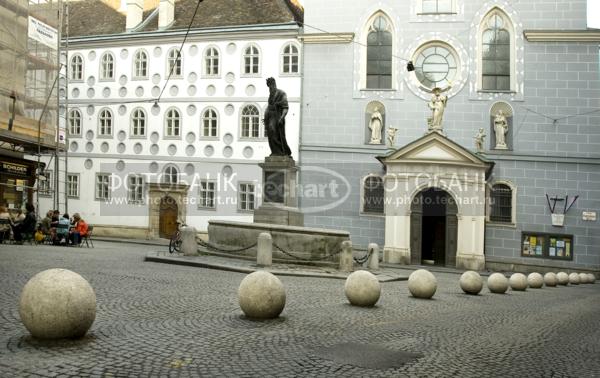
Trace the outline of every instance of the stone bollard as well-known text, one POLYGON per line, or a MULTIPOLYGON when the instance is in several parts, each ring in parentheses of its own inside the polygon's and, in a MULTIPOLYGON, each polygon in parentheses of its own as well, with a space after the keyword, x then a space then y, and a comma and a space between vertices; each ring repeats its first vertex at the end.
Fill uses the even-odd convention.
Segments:
POLYGON ((272 236, 268 233, 264 232, 259 234, 257 244, 257 253, 256 257, 257 261, 257 265, 263 267, 270 267, 272 264, 272 236))
POLYGON ((379 270, 379 248, 377 244, 375 243, 370 243, 368 246, 367 252, 371 254, 368 260, 367 264, 367 268, 371 270, 379 270))
POLYGON ((186 256, 194 256, 198 255, 198 245, 196 241, 197 230, 194 227, 188 226, 181 229, 181 252, 186 256))
POLYGON ((354 264, 353 256, 352 241, 345 241, 341 243, 342 252, 340 253, 339 266, 339 270, 343 272, 353 272, 353 262, 354 264))

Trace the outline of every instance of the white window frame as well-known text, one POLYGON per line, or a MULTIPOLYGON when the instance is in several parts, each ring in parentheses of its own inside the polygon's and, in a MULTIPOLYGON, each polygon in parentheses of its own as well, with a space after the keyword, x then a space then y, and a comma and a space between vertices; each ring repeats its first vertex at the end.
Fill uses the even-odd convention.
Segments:
POLYGON ((148 53, 143 49, 139 49, 135 51, 133 56, 132 65, 133 74, 132 75, 133 80, 148 79, 149 65, 148 53), (142 57, 142 53, 143 55, 143 60, 142 57), (142 74, 142 70, 144 71, 142 74))
POLYGON ((258 45, 254 43, 250 43, 244 47, 242 57, 242 67, 241 69, 242 77, 257 77, 261 75, 262 57, 261 51, 258 45), (246 62, 247 59, 250 59, 250 72, 247 71, 247 67, 246 62), (255 49, 257 53, 254 53, 251 49, 255 49), (256 68, 256 72, 254 72, 255 66, 256 68), (251 50, 249 54, 248 50, 251 50), (255 65, 255 60, 257 61, 255 65))
POLYGON ((98 137, 110 137, 113 135, 114 125, 114 116, 110 108, 102 108, 98 113, 98 137), (111 122, 109 126, 110 132, 108 133, 102 130, 108 127, 103 123, 107 121, 111 122), (103 116, 105 112, 108 113, 108 117, 103 116))
POLYGON ((198 195, 199 193, 198 209, 216 210, 217 198, 217 181, 208 179, 201 179, 199 184, 198 195))
POLYGON ((182 119, 181 112, 176 107, 171 107, 165 112, 164 119, 164 133, 165 139, 181 139, 182 129, 182 119), (177 133, 172 132, 177 128, 177 133), (174 121, 177 125, 171 125, 174 121), (176 118, 173 114, 177 114, 176 118))
POLYGON ((280 55, 280 76, 299 76, 300 74, 301 54, 301 50, 297 43, 289 42, 284 44, 281 50, 280 55), (291 62, 294 57, 298 58, 297 59, 297 71, 291 71, 293 65, 291 62), (286 65, 285 61, 288 57, 288 64, 289 70, 286 70, 286 65), (296 53, 292 53, 292 48, 296 48, 296 53), (290 48, 290 52, 286 53, 286 48, 290 48))
POLYGON ((261 121, 261 109, 258 105, 254 104, 244 104, 240 110, 240 119, 239 117, 240 126, 239 130, 240 134, 240 139, 251 140, 257 140, 265 138, 263 130, 264 126, 261 121), (249 107, 253 107, 257 110, 258 114, 256 115, 257 121, 257 126, 258 136, 252 136, 250 125, 248 131, 248 136, 244 136, 244 121, 245 117, 254 117, 254 115, 245 115, 244 110, 249 107))
POLYGON ((80 110, 78 109, 71 109, 73 110, 69 111, 68 118, 68 134, 70 137, 73 136, 81 136, 82 134, 82 115, 80 110), (73 132, 73 127, 77 127, 79 132, 77 133, 73 132), (73 116, 76 115, 76 117, 73 116))
POLYGON ((251 182, 247 182, 238 182, 238 208, 237 206, 239 212, 252 212, 256 207, 256 187, 255 183, 251 182), (246 197, 246 201, 242 201, 242 197, 251 195, 251 201, 246 197), (248 190, 251 185, 252 191, 248 190), (243 203, 247 203, 244 206, 243 203))
MULTIPOLYGON (((448 12, 426 12, 426 14, 423 10, 423 1, 425 0, 418 0, 417 9, 417 13, 419 16, 434 15, 453 15, 458 13, 458 7, 457 0, 450 0, 450 11, 448 12)), ((436 5, 439 0, 433 0, 436 1, 436 5)), ((430 1, 432 0, 427 0, 430 1)))
POLYGON ((66 181, 67 197, 70 198, 79 198, 80 194, 80 174, 72 173, 68 173, 66 177, 66 181))
POLYGON ((516 185, 512 182, 508 180, 495 180, 486 185, 486 223, 493 225, 503 226, 510 227, 516 227, 517 219, 516 214, 517 216, 516 206, 517 208, 517 189, 516 185), (511 190, 511 222, 502 222, 494 221, 490 220, 491 212, 491 193, 493 186, 497 185, 499 184, 508 186, 511 190))
MULTIPOLYGON (((462 79, 462 67, 463 63, 460 55, 456 48, 449 43, 437 40, 432 40, 424 43, 419 46, 413 54, 411 59, 415 64, 415 68, 417 67, 416 63, 419 55, 425 51, 431 48, 440 47, 447 50, 453 57, 455 61, 456 65, 456 71, 455 76, 451 79, 452 85, 456 86, 462 79)), ((422 88, 426 88, 418 79, 416 73, 410 76, 410 80, 412 80, 415 87, 422 88)), ((427 88, 428 95, 430 93, 432 88, 427 88)), ((449 88, 446 86, 441 89, 449 88)))
POLYGON ((143 108, 136 108, 132 110, 130 121, 130 138, 134 139, 137 138, 146 138, 148 125, 148 118, 146 112, 143 108), (140 125, 137 125, 138 131, 137 133, 135 132, 136 128, 135 122, 139 122, 142 119, 136 116, 138 110, 143 115, 143 133, 139 133, 140 125))
POLYGON ((100 61, 99 74, 100 81, 115 81, 115 60, 114 55, 110 52, 105 52, 101 57, 100 61), (110 61, 106 60, 110 59, 110 61), (110 73, 110 75, 107 74, 110 73))
POLYGON ((99 172, 95 174, 95 183, 94 187, 95 189, 95 193, 94 197, 96 201, 106 201, 110 200, 112 187, 111 185, 112 179, 112 174, 108 173, 99 172), (101 191, 103 192, 106 191, 106 197, 103 197, 103 193, 100 193, 101 191), (102 181, 99 179, 102 178, 102 181), (103 179, 107 179, 106 181, 103 179))
POLYGON ((167 66, 166 77, 167 77, 176 78, 181 78, 183 75, 183 54, 178 48, 174 47, 169 50, 167 54, 167 66), (171 74, 171 68, 174 64, 176 66, 171 74), (179 53, 179 57, 177 57, 178 51, 179 53), (179 64, 175 63, 179 60, 179 64))
POLYGON ((218 47, 214 45, 208 45, 205 49, 202 55, 202 77, 209 78, 219 78, 221 74, 221 55, 220 51, 218 47), (208 56, 208 54, 215 51, 216 55, 208 56), (216 65, 212 62, 216 60, 216 65), (209 58, 211 62, 209 66, 209 58))
POLYGON ((142 175, 132 174, 127 176, 127 200, 129 204, 142 204, 144 201, 144 178, 142 175), (132 182, 132 179, 135 179, 135 182, 132 182))
MULTIPOLYGON (((200 135, 202 139, 219 139, 219 114, 217 110, 213 107, 208 107, 203 110, 201 114, 200 131, 200 135), (214 135, 207 135, 205 131, 205 122, 214 122, 216 126, 214 135), (210 116, 208 117, 205 115, 209 112, 214 112, 214 117, 210 116)), ((212 129, 212 127, 209 128, 212 129)))
POLYGON ((69 67, 70 73, 69 71, 70 82, 83 82, 84 76, 84 60, 82 54, 74 54, 71 58, 69 67))
POLYGON ((501 9, 497 7, 494 7, 482 18, 477 31, 477 91, 481 93, 517 93, 518 89, 516 77, 516 39, 515 26, 511 18, 501 9), (495 15, 499 15, 506 24, 504 29, 508 31, 510 35, 510 44, 509 49, 510 55, 509 59, 510 65, 510 90, 483 90, 483 33, 488 27, 488 20, 495 15))
POLYGON ((170 164, 163 169, 163 170, 161 174, 160 181, 161 183, 168 184, 178 184, 180 180, 180 172, 179 168, 174 165, 170 164), (175 180, 172 179, 175 178, 175 180))
POLYGON ((53 189, 53 171, 51 170, 45 170, 45 176, 48 177, 44 180, 39 180, 38 189, 38 195, 48 197, 52 195, 53 189))

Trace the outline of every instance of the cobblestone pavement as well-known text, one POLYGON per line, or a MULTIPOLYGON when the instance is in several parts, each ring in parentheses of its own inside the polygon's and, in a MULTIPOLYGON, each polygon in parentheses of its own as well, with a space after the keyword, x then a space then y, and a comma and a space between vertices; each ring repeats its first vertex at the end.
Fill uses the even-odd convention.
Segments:
POLYGON ((558 376, 587 377, 600 375, 600 284, 530 290, 502 295, 490 294, 485 288, 482 295, 474 297, 461 294, 456 274, 437 273, 439 287, 434 300, 420 300, 409 297, 405 281, 384 283, 382 297, 377 307, 371 309, 355 308, 345 302, 342 280, 282 276, 289 302, 278 320, 258 322, 245 319, 238 307, 236 293, 244 274, 182 266, 143 262, 144 255, 154 247, 98 242, 95 249, 30 246, 0 246, 0 377, 43 376, 71 377, 172 376, 441 376, 558 376), (31 339, 19 320, 17 305, 20 291, 28 279, 40 270, 61 266, 78 272, 90 281, 97 294, 97 318, 88 335, 81 341, 41 342, 31 339), (381 363, 387 369, 377 369, 361 360, 361 347, 369 358, 389 355, 422 356, 404 363, 381 363), (336 358, 337 349, 355 357, 336 358))

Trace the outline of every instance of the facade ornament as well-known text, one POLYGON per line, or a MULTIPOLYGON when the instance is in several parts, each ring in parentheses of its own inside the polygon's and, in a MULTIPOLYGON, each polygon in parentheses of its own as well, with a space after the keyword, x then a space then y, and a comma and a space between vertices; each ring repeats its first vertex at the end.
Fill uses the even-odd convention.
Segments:
POLYGON ((382 115, 379 111, 379 107, 375 106, 374 110, 371 116, 369 123, 369 128, 371 132, 370 144, 382 144, 382 139, 383 119, 382 115))
POLYGON ((391 148, 393 148, 395 144, 395 141, 398 129, 393 127, 392 128, 391 124, 387 131, 387 136, 388 146, 391 148))
POLYGON ((432 116, 428 118, 428 132, 437 132, 444 135, 443 128, 443 116, 446 106, 448 98, 442 93, 451 89, 451 85, 447 85, 449 86, 442 90, 441 88, 437 87, 432 90, 433 94, 431 99, 428 103, 428 107, 432 110, 432 116))
POLYGON ((499 110, 494 119, 494 129, 496 142, 495 149, 499 149, 504 150, 508 149, 506 142, 506 137, 508 130, 508 123, 506 118, 502 110, 499 110))
POLYGON ((480 128, 478 132, 475 136, 474 138, 475 140, 475 146, 478 153, 484 152, 483 151, 484 140, 486 136, 486 135, 484 131, 484 128, 480 128))

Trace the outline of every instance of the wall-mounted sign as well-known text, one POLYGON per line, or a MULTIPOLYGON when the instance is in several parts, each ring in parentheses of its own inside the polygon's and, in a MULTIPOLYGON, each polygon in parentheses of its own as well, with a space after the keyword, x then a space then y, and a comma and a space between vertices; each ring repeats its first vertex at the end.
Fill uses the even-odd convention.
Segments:
POLYGON ((29 38, 33 39, 55 50, 57 49, 58 41, 58 36, 57 29, 53 28, 37 19, 30 16, 28 18, 29 21, 28 26, 28 34, 29 38))
POLYGON ((586 211, 582 212, 582 220, 587 221, 596 221, 597 219, 597 212, 593 211, 586 211))
POLYGON ((564 225, 564 214, 551 214, 552 220, 552 226, 561 227, 565 226, 564 225))
POLYGON ((0 172, 6 174, 24 176, 29 176, 29 167, 25 165, 18 164, 10 162, 1 161, 0 164, 0 172))

